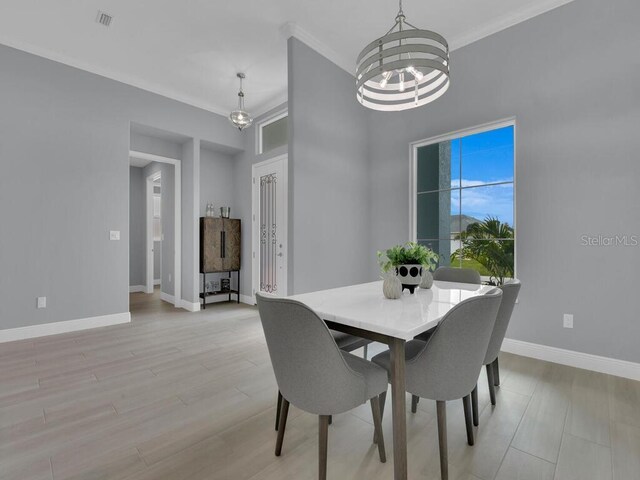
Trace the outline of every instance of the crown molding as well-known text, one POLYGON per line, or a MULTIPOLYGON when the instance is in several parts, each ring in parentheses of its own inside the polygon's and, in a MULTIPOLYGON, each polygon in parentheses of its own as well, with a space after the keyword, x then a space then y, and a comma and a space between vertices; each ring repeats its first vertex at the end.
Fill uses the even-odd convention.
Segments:
POLYGON ((571 2, 575 0, 539 0, 526 7, 502 16, 487 24, 474 29, 463 35, 452 38, 449 44, 451 51, 458 49, 530 19, 571 2))
POLYGON ((353 76, 354 76, 355 66, 354 60, 350 60, 337 52, 294 22, 287 22, 280 27, 280 32, 286 39, 293 37, 301 41, 314 50, 353 76))
POLYGON ((96 66, 90 63, 77 60, 63 54, 57 53, 45 48, 37 47, 27 43, 16 41, 0 36, 0 44, 75 68, 144 90, 170 99, 226 117, 229 112, 225 109, 219 106, 205 102, 191 96, 126 74, 96 66))
MULTIPOLYGON (((466 34, 448 39, 450 51, 458 49, 501 31, 571 2, 575 0, 539 0, 532 5, 502 16, 487 24, 472 30, 466 34)), ((294 37, 301 41, 350 74, 354 76, 355 61, 350 61, 294 22, 287 22, 281 26, 280 31, 285 38, 294 37)))
POLYGON ((258 118, 272 110, 280 106, 288 101, 288 91, 286 88, 284 91, 271 98, 272 99, 262 104, 257 108, 253 110, 249 108, 249 111, 254 119, 254 120, 258 118))

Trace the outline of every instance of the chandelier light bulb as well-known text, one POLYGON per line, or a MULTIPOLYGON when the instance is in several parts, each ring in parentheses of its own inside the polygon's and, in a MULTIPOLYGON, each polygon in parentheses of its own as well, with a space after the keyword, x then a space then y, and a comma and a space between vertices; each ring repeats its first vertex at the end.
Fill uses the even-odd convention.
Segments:
POLYGON ((384 89, 387 86, 388 82, 388 81, 392 75, 392 72, 383 72, 382 76, 382 80, 380 82, 380 87, 384 89))
POLYGON ((399 73, 399 78, 398 91, 400 92, 404 92, 405 90, 404 76, 404 72, 400 72, 402 73, 399 73))

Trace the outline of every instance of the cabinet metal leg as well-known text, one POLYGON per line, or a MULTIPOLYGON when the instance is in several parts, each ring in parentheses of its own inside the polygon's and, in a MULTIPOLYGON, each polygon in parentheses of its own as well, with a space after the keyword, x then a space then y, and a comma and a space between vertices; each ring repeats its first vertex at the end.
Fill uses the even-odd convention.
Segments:
POLYGON ((204 272, 202 275, 202 303, 203 305, 202 306, 203 310, 206 309, 206 275, 204 272))

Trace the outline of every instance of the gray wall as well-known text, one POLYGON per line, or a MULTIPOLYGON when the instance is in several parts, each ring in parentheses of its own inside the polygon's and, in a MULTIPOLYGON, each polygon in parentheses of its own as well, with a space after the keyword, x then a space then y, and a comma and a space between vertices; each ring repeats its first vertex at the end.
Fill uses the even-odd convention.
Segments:
POLYGON ((130 180, 129 193, 130 197, 129 212, 129 286, 136 286, 145 284, 145 268, 146 260, 145 256, 146 220, 146 199, 145 192, 146 184, 142 168, 134 167, 130 167, 130 180))
MULTIPOLYGON (((146 189, 146 178, 158 172, 161 172, 161 224, 163 240, 160 244, 160 250, 162 270, 161 285, 161 292, 174 296, 175 274, 175 261, 174 257, 175 245, 175 168, 172 164, 152 162, 143 168, 143 176, 146 189)), ((146 284, 146 247, 143 251, 144 260, 143 258, 144 271, 142 284, 146 284)), ((146 195, 145 197, 145 211, 146 209, 146 195)), ((145 239, 146 237, 146 226, 145 228, 145 239)), ((154 242, 154 249, 156 244, 158 242, 154 242)))
POLYGON ((370 271, 367 267, 370 260, 369 232, 371 211, 370 202, 371 179, 367 145, 368 139, 367 111, 355 101, 353 77, 295 38, 289 38, 288 43, 289 67, 289 159, 290 217, 293 229, 289 250, 290 293, 299 293, 362 282, 370 279, 370 271))
MULTIPOLYGON (((226 118, 123 84, 4 46, 0 46, 0 160, 3 172, 0 176, 0 263, 3 273, 0 288, 0 329, 25 326, 129 311, 129 254, 129 171, 130 123, 135 122, 198 139, 242 149, 242 135, 231 127, 226 118), (37 310, 35 296, 48 296, 47 309, 37 310), (121 230, 121 241, 109 241, 109 230, 121 230)), ((195 299, 194 245, 197 241, 197 202, 184 202, 183 221, 193 224, 183 239, 183 264, 187 281, 183 298, 195 299)), ((199 193, 197 174, 200 151, 198 147, 191 156, 183 159, 183 192, 199 193)))
POLYGON ((182 144, 189 139, 185 137, 182 142, 172 141, 166 139, 131 131, 130 146, 132 151, 142 152, 157 155, 174 159, 181 159, 182 153, 182 144))
POLYGON ((234 166, 234 158, 232 155, 215 151, 205 148, 201 148, 200 159, 200 189, 199 216, 206 216, 206 203, 213 203, 216 208, 216 217, 219 213, 219 208, 223 206, 227 206, 231 207, 231 217, 236 218, 236 214, 233 195, 234 187, 234 176, 233 172, 234 166))
POLYGON ((432 104, 406 113, 370 112, 371 203, 373 214, 370 235, 372 242, 367 258, 372 278, 376 273, 374 251, 408 239, 409 143, 415 141, 516 115, 517 272, 524 285, 508 334, 509 338, 632 361, 640 363, 640 333, 637 267, 640 263, 640 247, 582 247, 581 235, 640 234, 640 174, 638 126, 640 122, 640 56, 639 3, 635 0, 598 1, 579 0, 457 50, 452 53, 452 87, 447 94, 432 104), (575 329, 562 328, 562 313, 575 314, 575 329))

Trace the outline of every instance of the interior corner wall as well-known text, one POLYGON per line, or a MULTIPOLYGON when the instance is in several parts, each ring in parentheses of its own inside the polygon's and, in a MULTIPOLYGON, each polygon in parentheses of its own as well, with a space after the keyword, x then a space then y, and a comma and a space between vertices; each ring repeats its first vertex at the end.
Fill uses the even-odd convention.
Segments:
POLYGON ((637 292, 640 246, 632 246, 631 236, 640 234, 640 163, 638 159, 640 140, 636 127, 640 124, 640 64, 637 53, 640 49, 640 4, 635 0, 598 1, 582 0, 570 3, 452 52, 451 58, 452 82, 450 90, 436 102, 417 109, 398 113, 369 112, 372 222, 370 258, 378 250, 409 239, 409 143, 510 117, 516 117, 516 272, 523 286, 508 332, 508 338, 640 363, 638 311, 640 302, 637 292), (629 245, 584 246, 584 236, 627 236, 629 245), (563 313, 574 313, 575 328, 563 329, 563 313), (593 59, 605 59, 606 66, 598 67, 593 59))
MULTIPOLYGON (((242 150, 242 138, 225 117, 93 74, 8 47, 0 46, 0 164, 3 170, 0 176, 0 268, 4 275, 0 275, 0 330, 114 314, 129 312, 129 168, 130 126, 131 122, 242 150), (36 296, 47 296, 47 309, 36 309, 36 296), (120 230, 120 241, 110 241, 109 230, 120 230)), ((196 213, 192 203, 189 217, 195 223, 196 213)), ((183 189, 193 185, 193 177, 190 184, 186 180, 183 189)), ((191 260, 183 255, 183 264, 191 260)), ((188 240, 194 241, 193 231, 188 240)))
POLYGON ((182 144, 182 192, 187 192, 183 196, 181 205, 182 231, 181 245, 182 249, 182 299, 189 303, 200 304, 198 287, 199 271, 199 215, 200 193, 200 139, 192 139, 182 144))
POLYGON ((138 286, 146 284, 146 252, 146 181, 144 177, 142 168, 134 167, 130 167, 129 206, 129 286, 138 286))
POLYGON ((371 177, 368 155, 368 112, 355 100, 354 77, 292 36, 288 41, 289 134, 289 173, 291 234, 289 280, 291 293, 300 293, 373 280, 369 265, 376 260, 369 255, 371 177))

